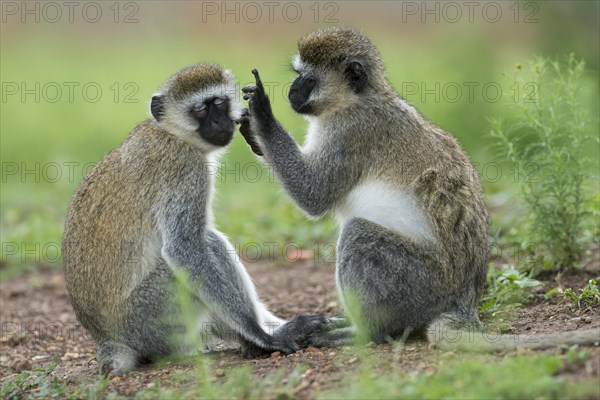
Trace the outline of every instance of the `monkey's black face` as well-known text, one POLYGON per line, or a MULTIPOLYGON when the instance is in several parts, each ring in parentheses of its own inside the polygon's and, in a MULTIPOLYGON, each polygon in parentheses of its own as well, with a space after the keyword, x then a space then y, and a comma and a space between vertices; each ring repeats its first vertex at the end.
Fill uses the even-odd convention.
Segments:
POLYGON ((226 146, 232 139, 234 131, 234 123, 230 117, 229 113, 230 109, 230 104, 229 99, 225 98, 215 97, 193 107, 190 111, 192 116, 199 124, 197 131, 204 140, 213 145, 218 146, 226 146))
POLYGON ((301 114, 311 114, 315 111, 309 99, 311 94, 318 82, 312 77, 299 75, 293 83, 288 93, 288 97, 293 110, 301 114))

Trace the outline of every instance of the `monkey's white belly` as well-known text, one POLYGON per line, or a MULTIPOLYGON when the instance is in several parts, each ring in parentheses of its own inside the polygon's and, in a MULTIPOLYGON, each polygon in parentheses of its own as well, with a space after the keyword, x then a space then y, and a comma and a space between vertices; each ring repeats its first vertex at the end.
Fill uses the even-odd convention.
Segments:
POLYGON ((434 240, 434 237, 423 213, 418 205, 417 200, 413 193, 406 189, 394 189, 387 183, 375 181, 368 181, 359 185, 350 192, 341 207, 337 209, 336 216, 341 227, 353 218, 362 218, 380 225, 386 228, 409 237, 416 241, 434 240))

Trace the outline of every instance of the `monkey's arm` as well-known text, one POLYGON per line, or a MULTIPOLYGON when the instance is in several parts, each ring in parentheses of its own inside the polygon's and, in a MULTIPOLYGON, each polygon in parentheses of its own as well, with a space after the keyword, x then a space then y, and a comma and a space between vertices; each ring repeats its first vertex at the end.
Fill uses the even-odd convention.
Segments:
POLYGON ((258 347, 268 351, 281 351, 287 353, 297 350, 297 344, 292 341, 286 342, 274 338, 266 333, 259 325, 256 313, 256 305, 237 268, 235 261, 235 252, 216 234, 207 229, 205 219, 207 207, 206 199, 194 194, 200 183, 189 178, 177 183, 178 190, 172 190, 173 196, 164 196, 155 212, 156 221, 162 236, 162 256, 173 271, 181 270, 185 272, 192 295, 208 308, 209 310, 242 338, 258 347))
POLYGON ((240 130, 244 136, 259 138, 261 148, 266 160, 273 168, 286 190, 299 207, 312 216, 317 217, 332 209, 335 205, 350 189, 358 180, 360 172, 357 166, 348 165, 344 149, 340 148, 324 150, 320 149, 305 155, 291 136, 275 118, 272 112, 269 100, 259 76, 258 71, 253 70, 256 80, 256 85, 250 85, 243 88, 245 100, 249 100, 249 107, 250 115, 242 118, 240 130))

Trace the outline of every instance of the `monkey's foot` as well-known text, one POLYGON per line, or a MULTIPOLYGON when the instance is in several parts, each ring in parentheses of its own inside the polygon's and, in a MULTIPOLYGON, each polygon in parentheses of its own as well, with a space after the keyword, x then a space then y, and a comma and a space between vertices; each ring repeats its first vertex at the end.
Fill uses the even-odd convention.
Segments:
POLYGON ((116 342, 108 341, 98 345, 97 360, 101 374, 105 376, 121 376, 123 373, 133 369, 137 364, 138 360, 138 356, 137 352, 126 345, 116 342))

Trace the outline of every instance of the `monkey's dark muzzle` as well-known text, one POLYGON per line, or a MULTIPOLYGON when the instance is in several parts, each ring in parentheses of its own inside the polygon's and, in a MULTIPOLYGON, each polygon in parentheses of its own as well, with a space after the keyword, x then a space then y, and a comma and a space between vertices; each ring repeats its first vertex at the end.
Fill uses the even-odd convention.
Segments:
POLYGON ((231 141, 233 137, 235 127, 234 122, 230 120, 224 121, 211 121, 208 125, 207 123, 200 132, 201 137, 211 144, 217 146, 224 146, 228 145, 231 141))
POLYGON ((306 78, 299 76, 293 83, 289 90, 288 97, 292 108, 297 112, 301 114, 311 114, 313 111, 313 107, 309 101, 310 95, 316 84, 316 80, 312 78, 306 78))

